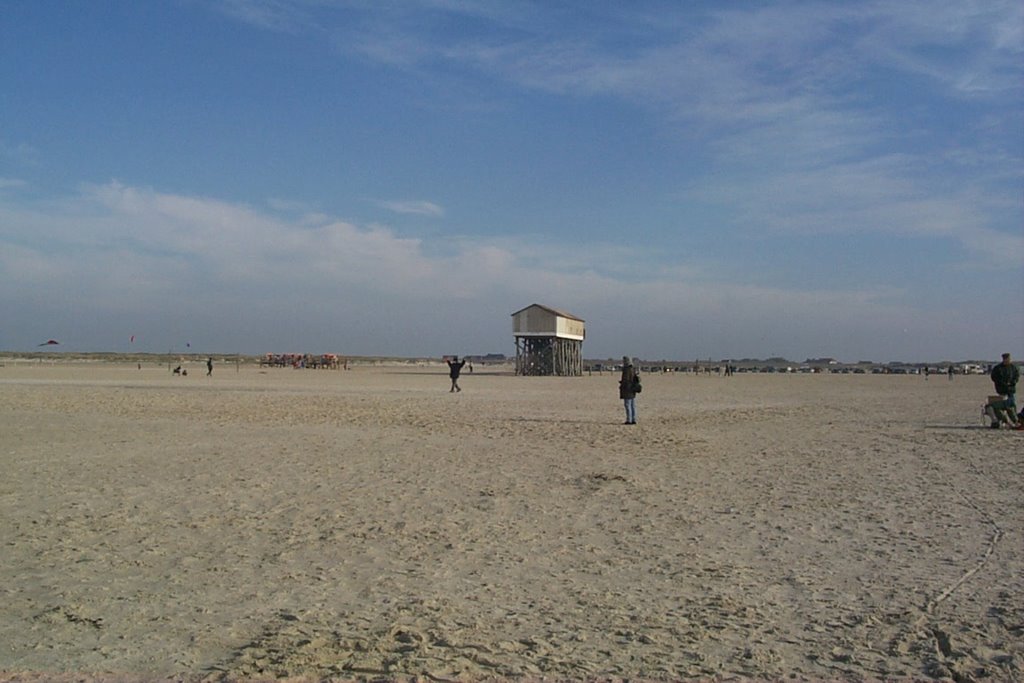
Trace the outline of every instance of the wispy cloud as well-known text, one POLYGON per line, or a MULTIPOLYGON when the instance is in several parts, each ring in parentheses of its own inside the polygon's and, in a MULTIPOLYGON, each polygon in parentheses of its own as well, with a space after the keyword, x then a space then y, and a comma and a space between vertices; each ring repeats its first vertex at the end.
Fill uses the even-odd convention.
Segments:
POLYGON ((432 202, 420 200, 379 200, 374 202, 379 206, 393 212, 401 214, 409 214, 439 217, 444 216, 444 209, 440 206, 432 202))
MULTIPOLYGON (((867 262, 873 245, 913 254, 935 245, 946 273, 987 269, 986 278, 1017 277, 1024 258, 1021 139, 1023 7, 1009 0, 738 3, 508 3, 485 0, 216 0, 210 6, 250 29, 293 35, 269 35, 274 48, 293 49, 295 36, 318 45, 294 62, 320 75, 341 64, 355 124, 342 132, 358 137, 363 107, 388 106, 398 130, 430 119, 425 134, 453 136, 438 152, 449 169, 466 169, 487 154, 488 135, 503 136, 523 118, 478 116, 483 107, 524 113, 542 132, 556 136, 568 109, 603 134, 612 125, 637 126, 646 146, 608 145, 602 134, 591 138, 606 167, 588 169, 610 188, 650 186, 633 197, 602 198, 588 188, 576 195, 539 192, 533 215, 507 194, 502 216, 471 215, 482 198, 458 172, 446 176, 445 205, 416 198, 417 159, 388 158, 389 174, 365 174, 355 199, 304 179, 332 175, 314 162, 270 192, 284 195, 297 186, 331 199, 331 210, 279 197, 228 203, 249 180, 178 194, 134 185, 148 181, 185 188, 170 175, 83 187, 79 195, 53 198, 30 146, 0 140, 0 159, 10 167, 0 185, 0 302, 4 311, 23 310, 22 320, 60 316, 60 306, 178 320, 218 328, 230 324, 270 340, 298 329, 330 339, 361 339, 367 352, 384 336, 450 349, 445 337, 466 329, 480 341, 506 337, 505 313, 537 300, 584 315, 607 348, 637 343, 633 329, 665 342, 678 338, 729 354, 764 351, 762 340, 820 355, 897 343, 892 329, 908 330, 907 346, 953 335, 969 348, 990 327, 994 309, 938 302, 914 277, 941 279, 926 260, 903 277, 851 263, 843 286, 801 277, 799 258, 836 254, 837 235, 867 262), (757 254, 726 263, 730 247, 747 239, 800 254, 759 278, 757 254), (600 234, 614 234, 615 225, 655 225, 624 245, 595 242, 572 213, 594 218, 600 234), (541 242, 519 236, 547 208, 571 218, 541 242), (651 138, 660 144, 647 177, 625 179, 615 173, 652 149, 651 138), (712 256, 686 250, 691 217, 695 243, 724 245, 712 256), (347 219, 372 204, 394 224, 347 219), (425 224, 441 241, 406 237, 425 224), (479 126, 479 137, 458 135, 460 122, 479 126), (673 201, 687 212, 673 217, 673 201), (300 318, 310 326, 279 323, 300 318)), ((132 165, 108 158, 93 178, 122 174, 132 165)), ((324 158, 348 148, 341 133, 324 148, 324 158)), ((60 176, 90 177, 87 161, 60 176)), ((570 173, 584 163, 568 143, 570 173)), ((314 137, 295 127, 296 150, 314 137)), ((171 140, 174 130, 154 127, 152 136, 171 140)), ((251 159, 269 154, 257 141, 251 159)))
POLYGON ((776 173, 732 176, 727 183, 717 184, 710 178, 690 190, 689 197, 733 207, 737 221, 754 229, 789 235, 883 234, 907 237, 944 237, 955 241, 973 263, 997 270, 1015 269, 1024 261, 1024 236, 1014 229, 1024 209, 1019 201, 1005 201, 984 188, 968 184, 952 186, 938 184, 928 176, 928 160, 906 155, 887 155, 854 162, 804 169, 779 169, 776 173))
POLYGON ((23 180, 15 178, 8 178, 0 177, 0 190, 9 189, 18 189, 27 187, 27 182, 23 180))
MULTIPOLYGON (((34 207, 0 203, 0 271, 3 275, 0 302, 10 311, 32 311, 33 320, 49 320, 66 307, 91 311, 111 329, 147 326, 152 330, 173 322, 254 352, 294 344, 291 328, 279 321, 297 321, 312 345, 343 344, 352 353, 398 352, 413 337, 423 352, 442 351, 457 341, 472 348, 499 348, 509 337, 507 314, 533 301, 561 306, 587 318, 601 343, 591 345, 592 353, 613 355, 628 347, 638 354, 673 356, 672 348, 635 338, 637 329, 652 339, 688 337, 688 349, 695 345, 729 355, 755 355, 766 340, 745 335, 743 329, 759 329, 776 344, 795 353, 828 352, 837 355, 860 348, 884 351, 870 339, 894 323, 926 333, 936 323, 929 312, 915 311, 899 289, 799 290, 760 286, 720 276, 696 261, 651 267, 651 255, 640 248, 606 245, 545 248, 512 239, 456 241, 453 254, 430 255, 420 240, 400 237, 385 227, 359 225, 331 219, 314 224, 288 221, 248 206, 207 198, 171 194, 114 183, 84 186, 80 195, 34 207)), ((33 340, 43 329, 25 331, 33 340)))
MULTIPOLYGON (((811 232, 863 231, 865 225, 893 225, 922 210, 901 232, 925 234, 927 222, 971 245, 994 243, 976 239, 979 229, 1004 233, 1019 226, 988 210, 1010 186, 1004 183, 981 191, 989 202, 970 206, 974 216, 958 229, 948 220, 934 223, 936 213, 952 217, 966 213, 948 187, 934 184, 934 169, 968 137, 987 174, 1018 175, 1021 159, 984 143, 986 131, 1020 127, 1022 32, 1024 13, 1019 2, 797 2, 754 7, 668 8, 659 4, 656 18, 642 2, 628 12, 607 7, 589 11, 615 21, 587 21, 587 13, 558 32, 549 29, 559 9, 529 3, 521 13, 486 12, 489 3, 409 3, 351 26, 333 28, 346 36, 347 48, 392 67, 417 70, 440 64, 485 74, 524 88, 581 97, 613 97, 659 112, 686 143, 707 145, 720 176, 742 179, 731 190, 754 214, 769 215, 768 225, 811 232), (984 129, 958 119, 953 123, 881 107, 877 101, 894 77, 921 81, 920 108, 937 113, 944 105, 972 98, 1011 97, 1003 109, 990 114, 984 129), (488 29, 452 38, 443 27, 461 16, 484 20, 488 29), (790 201, 775 201, 780 186, 793 196, 790 201), (926 139, 933 151, 924 157, 920 147, 926 139), (817 197, 817 210, 809 212, 806 201, 817 197)), ((977 188, 976 169, 945 167, 942 172, 977 188)))
POLYGON ((864 14, 873 24, 858 43, 859 55, 865 62, 884 64, 908 73, 920 75, 942 85, 948 93, 966 96, 1011 91, 1021 92, 1020 58, 1024 50, 1024 10, 1019 3, 996 0, 992 2, 959 2, 937 3, 918 0, 913 2, 871 4, 864 14))
POLYGON ((7 161, 22 166, 34 167, 38 165, 39 161, 39 152, 37 148, 24 142, 13 143, 0 138, 0 160, 7 161))
POLYGON ((858 103, 849 100, 848 86, 877 77, 877 68, 920 76, 940 85, 948 95, 1022 90, 1019 59, 1024 49, 1024 10, 1013 0, 983 2, 881 1, 845 3, 822 0, 739 8, 731 5, 693 6, 635 3, 627 9, 602 5, 574 12, 572 22, 565 21, 562 8, 545 3, 440 2, 433 0, 395 4, 312 2, 308 0, 221 0, 222 9, 256 26, 301 25, 334 38, 336 47, 392 67, 414 69, 439 64, 482 72, 525 87, 568 94, 615 96, 709 125, 758 125, 784 117, 854 111, 858 103))
POLYGON ((291 0, 216 0, 216 6, 224 14, 259 28, 290 33, 313 29, 315 25, 312 21, 307 8, 308 3, 291 0))

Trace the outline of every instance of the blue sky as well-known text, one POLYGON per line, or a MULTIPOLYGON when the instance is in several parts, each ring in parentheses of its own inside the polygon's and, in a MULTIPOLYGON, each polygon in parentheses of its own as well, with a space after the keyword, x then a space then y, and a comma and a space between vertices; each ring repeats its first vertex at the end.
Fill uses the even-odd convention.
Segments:
POLYGON ((0 13, 0 350, 27 350, 52 337, 69 350, 104 351, 292 352, 414 356, 515 351, 509 314, 536 301, 586 319, 585 356, 658 359, 831 356, 847 361, 996 359, 1003 350, 1024 357, 1024 11, 1017 1, 785 2, 494 2, 483 0, 168 0, 149 2, 10 0, 0 13))

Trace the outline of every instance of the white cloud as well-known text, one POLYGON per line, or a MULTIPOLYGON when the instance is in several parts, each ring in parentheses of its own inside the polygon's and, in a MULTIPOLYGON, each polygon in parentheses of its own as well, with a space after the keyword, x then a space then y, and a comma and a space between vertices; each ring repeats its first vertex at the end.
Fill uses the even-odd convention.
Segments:
POLYGON ((412 214, 436 217, 440 217, 444 215, 444 209, 440 206, 432 202, 420 200, 381 200, 376 202, 381 207, 399 214, 412 214))
POLYGON ((999 196, 981 188, 938 185, 929 177, 927 160, 901 155, 891 155, 855 162, 806 169, 779 170, 774 173, 732 176, 725 185, 710 180, 690 190, 691 198, 728 205, 736 211, 737 220, 760 230, 792 235, 882 234, 916 237, 944 237, 955 241, 973 265, 999 270, 1014 270, 1024 261, 1024 237, 1015 228, 1014 218, 1021 215, 1020 203, 1006 205, 999 196), (995 224, 1001 220, 1010 224, 995 224))
MULTIPOLYGON (((319 0, 220 0, 220 10, 257 28, 306 33, 352 55, 417 75, 417 99, 433 86, 494 101, 489 83, 576 98, 609 98, 655 113, 685 155, 691 146, 708 168, 686 179, 691 202, 713 207, 717 226, 749 225, 795 242, 800 236, 886 234, 928 241, 947 241, 965 254, 959 268, 987 267, 1016 275, 1022 261, 1019 149, 1004 142, 1018 139, 1022 6, 1011 2, 819 2, 684 5, 650 3, 586 5, 567 23, 558 5, 454 0, 390 3, 319 0), (901 90, 911 86, 925 116, 886 108, 880 82, 901 90), (962 107, 965 120, 940 120, 946 103, 962 107)), ((43 310, 73 316, 70 300, 80 309, 174 317, 216 330, 244 329, 268 341, 297 334, 360 342, 369 353, 384 329, 396 352, 445 347, 453 334, 473 334, 482 346, 507 337, 506 314, 535 301, 574 311, 595 325, 591 341, 612 346, 651 343, 671 354, 671 338, 735 355, 765 351, 761 342, 807 349, 807 355, 843 355, 833 344, 905 345, 954 334, 965 349, 991 329, 992 306, 945 316, 908 304, 914 292, 874 285, 822 292, 756 285, 696 255, 681 263, 635 244, 535 244, 513 237, 446 237, 443 254, 386 226, 351 223, 279 197, 257 207, 113 183, 83 187, 81 195, 38 204, 14 204, 21 180, 1 180, 0 223, 0 301, 10 311, 20 304, 11 292, 26 291, 23 324, 43 310), (461 328, 451 322, 471 314, 491 321, 461 328), (896 328, 914 331, 914 341, 894 338, 896 328)), ((445 208, 427 200, 378 200, 376 205, 398 214, 444 219, 445 208)), ((30 159, 35 150, 0 143, 0 158, 30 159)))
MULTIPOLYGON (((685 358, 698 350, 734 356, 756 355, 766 347, 793 355, 881 353, 893 326, 927 331, 942 322, 906 303, 905 291, 888 288, 804 291, 748 284, 699 263, 665 263, 643 248, 616 245, 570 246, 524 244, 512 238, 454 240, 454 253, 432 257, 418 240, 399 237, 384 226, 360 226, 334 219, 313 225, 284 220, 243 205, 116 184, 84 187, 82 195, 35 206, 0 205, 0 302, 8 312, 8 329, 25 330, 26 343, 51 330, 55 319, 72 331, 65 336, 81 339, 85 328, 100 326, 90 343, 103 348, 103 332, 116 338, 141 332, 160 346, 177 333, 219 348, 259 352, 290 347, 411 355, 445 353, 455 345, 467 352, 501 350, 511 343, 508 313, 536 301, 581 314, 592 327, 587 346, 594 355, 615 355, 627 348, 639 356, 685 358)), ((980 313, 961 315, 965 336, 985 335, 980 313)))

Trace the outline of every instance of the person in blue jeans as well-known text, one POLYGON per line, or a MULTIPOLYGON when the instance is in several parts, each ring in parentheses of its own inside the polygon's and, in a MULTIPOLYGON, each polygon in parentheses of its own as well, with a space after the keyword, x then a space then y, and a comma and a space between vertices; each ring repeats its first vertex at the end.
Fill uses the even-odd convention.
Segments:
POLYGON ((636 401, 636 395, 639 391, 639 377, 631 359, 627 356, 623 356, 622 371, 619 386, 619 394, 624 403, 626 417, 625 424, 634 426, 637 422, 636 401))

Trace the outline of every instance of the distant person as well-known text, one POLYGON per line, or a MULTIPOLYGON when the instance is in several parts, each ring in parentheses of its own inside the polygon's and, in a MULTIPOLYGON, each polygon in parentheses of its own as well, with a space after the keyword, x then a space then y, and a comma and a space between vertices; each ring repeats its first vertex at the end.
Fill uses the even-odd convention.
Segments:
POLYGON ((628 356, 624 356, 622 360, 622 370, 619 385, 619 394, 624 403, 626 419, 624 424, 633 425, 637 424, 636 396, 641 390, 640 381, 639 376, 634 366, 632 361, 628 356))
MULTIPOLYGON (((1015 393, 1020 374, 1019 368, 1013 363, 1010 353, 1003 353, 1001 363, 994 366, 990 373, 990 377, 994 384, 995 391, 1002 399, 1001 407, 1006 413, 1007 417, 1006 421, 1010 424, 1015 424, 1019 421, 1016 412, 1015 393)), ((998 429, 999 422, 995 420, 991 426, 998 429)), ((995 411, 999 416, 999 407, 995 411)))
POLYGON ((949 366, 947 372, 949 382, 953 380, 954 372, 954 368, 951 364, 951 366, 949 366))
POLYGON ((208 377, 212 375, 213 365, 213 363, 212 358, 208 358, 206 365, 207 365, 207 375, 208 377))
POLYGON ((458 385, 458 381, 462 368, 466 365, 466 360, 460 361, 459 360, 458 356, 454 356, 453 359, 446 361, 449 367, 449 374, 451 381, 451 387, 450 392, 461 392, 461 389, 458 385))
POLYGON ((182 373, 182 369, 181 365, 178 365, 172 372, 172 374, 179 375, 182 373))

